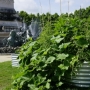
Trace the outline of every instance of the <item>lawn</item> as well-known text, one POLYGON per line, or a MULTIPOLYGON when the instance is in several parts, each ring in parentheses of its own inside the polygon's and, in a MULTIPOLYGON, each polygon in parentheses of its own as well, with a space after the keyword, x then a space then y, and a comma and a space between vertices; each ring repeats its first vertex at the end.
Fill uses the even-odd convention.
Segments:
POLYGON ((13 80, 12 81, 12 76, 16 74, 18 71, 19 73, 19 68, 15 67, 12 67, 11 62, 12 61, 6 61, 8 62, 4 62, 0 63, 0 90, 10 90, 11 84, 13 80))
MULTIPOLYGON (((16 75, 20 70, 18 70, 20 69, 16 67, 12 67, 11 62, 12 61, 8 61, 6 62, 0 63, 0 90, 11 90, 10 87, 11 89, 11 84, 13 81, 12 76, 16 75)), ((90 87, 89 89, 85 88, 79 88, 79 89, 71 87, 68 87, 68 89, 66 89, 67 86, 67 85, 63 87, 59 90, 62 90, 90 90, 90 87), (64 89, 64 88, 65 88, 65 89, 64 89)))

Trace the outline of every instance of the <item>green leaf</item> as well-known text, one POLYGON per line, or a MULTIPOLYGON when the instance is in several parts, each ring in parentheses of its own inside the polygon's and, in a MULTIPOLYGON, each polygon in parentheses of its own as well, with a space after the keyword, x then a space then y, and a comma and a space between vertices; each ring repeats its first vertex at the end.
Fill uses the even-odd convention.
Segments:
POLYGON ((30 89, 31 90, 38 90, 38 88, 35 88, 37 87, 33 84, 28 84, 28 86, 30 89))
POLYGON ((68 70, 68 67, 70 66, 65 66, 64 64, 60 64, 58 67, 62 70, 68 70))
POLYGON ((35 53, 34 55, 33 53, 31 60, 36 60, 36 58, 38 54, 39 53, 35 53))
POLYGON ((63 43, 60 45, 59 46, 60 49, 64 48, 65 50, 67 48, 70 43, 70 42, 66 43, 63 43))
POLYGON ((74 36, 73 38, 78 40, 79 39, 85 37, 84 35, 80 35, 78 36, 74 36))
POLYGON ((61 60, 65 59, 70 55, 66 54, 62 53, 64 54, 58 54, 56 59, 58 60, 62 59, 61 60))
POLYGON ((43 55, 47 55, 47 54, 50 49, 49 47, 48 49, 44 51, 43 55))
POLYGON ((46 60, 46 63, 52 63, 55 59, 55 57, 51 56, 46 60))
POLYGON ((46 80, 49 82, 51 82, 51 79, 46 80))
POLYGON ((24 80, 29 81, 31 79, 27 77, 22 77, 24 80))
POLYGON ((62 38, 59 36, 57 36, 55 40, 58 44, 59 43, 65 38, 62 38))
POLYGON ((60 86, 64 83, 61 82, 60 81, 57 85, 58 88, 60 86))
POLYGON ((56 43, 60 43, 64 38, 61 38, 59 34, 57 37, 52 36, 54 37, 50 39, 54 42, 55 40, 56 43))
POLYGON ((20 87, 22 87, 26 81, 27 80, 24 80, 20 82, 20 87))
POLYGON ((48 81, 46 84, 46 88, 49 89, 50 87, 50 83, 48 81))
POLYGON ((76 43, 78 46, 84 47, 88 47, 88 42, 85 38, 81 38, 77 40, 76 43))
POLYGON ((74 56, 73 58, 72 56, 72 61, 70 63, 73 67, 75 63, 76 62, 78 61, 78 56, 74 56))

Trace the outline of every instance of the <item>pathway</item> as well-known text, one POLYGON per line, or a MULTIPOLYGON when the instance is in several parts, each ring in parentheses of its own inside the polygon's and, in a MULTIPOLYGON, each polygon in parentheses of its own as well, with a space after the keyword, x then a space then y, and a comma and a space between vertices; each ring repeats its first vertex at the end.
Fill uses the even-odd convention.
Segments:
POLYGON ((11 61, 11 55, 0 55, 0 63, 3 62, 7 61, 11 61))

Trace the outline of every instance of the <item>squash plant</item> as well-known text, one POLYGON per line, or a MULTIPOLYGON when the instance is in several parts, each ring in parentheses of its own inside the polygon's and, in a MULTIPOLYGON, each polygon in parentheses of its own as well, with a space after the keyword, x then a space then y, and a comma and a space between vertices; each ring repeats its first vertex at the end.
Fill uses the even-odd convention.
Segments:
MULTIPOLYGON (((72 74, 74 72, 74 68, 84 60, 88 60, 90 56, 90 50, 87 48, 90 48, 90 41, 89 37, 90 30, 89 32, 86 20, 80 20, 76 18, 72 19, 74 18, 61 19, 60 17, 60 20, 55 23, 54 33, 48 38, 49 42, 49 46, 44 48, 45 45, 42 46, 41 42, 40 44, 40 39, 44 37, 41 37, 39 38, 35 41, 33 41, 30 37, 30 39, 27 43, 23 45, 20 51, 19 57, 20 61, 20 66, 23 68, 21 72, 14 77, 13 87, 13 90, 58 90, 64 82, 62 81, 64 76, 72 74)), ((42 32, 43 34, 43 31, 42 32)), ((44 33, 45 35, 45 32, 44 33)))

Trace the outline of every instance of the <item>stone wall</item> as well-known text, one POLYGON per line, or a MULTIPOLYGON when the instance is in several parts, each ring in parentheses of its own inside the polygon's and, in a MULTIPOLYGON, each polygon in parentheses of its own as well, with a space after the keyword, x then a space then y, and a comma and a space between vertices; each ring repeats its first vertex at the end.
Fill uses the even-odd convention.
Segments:
POLYGON ((12 26, 21 27, 22 26, 22 22, 18 21, 0 21, 0 25, 3 26, 12 26))
POLYGON ((14 0, 0 0, 0 7, 10 8, 14 8, 14 0))

